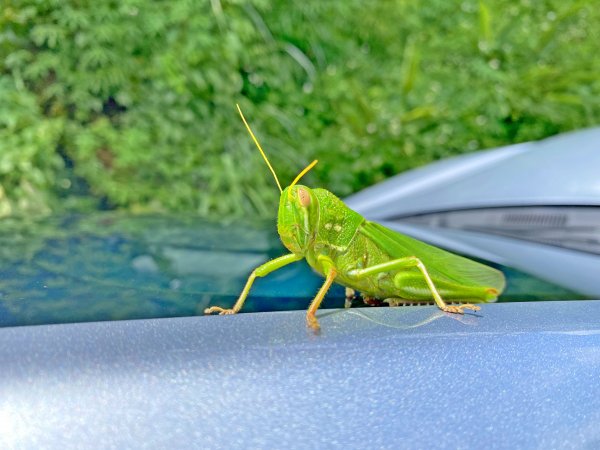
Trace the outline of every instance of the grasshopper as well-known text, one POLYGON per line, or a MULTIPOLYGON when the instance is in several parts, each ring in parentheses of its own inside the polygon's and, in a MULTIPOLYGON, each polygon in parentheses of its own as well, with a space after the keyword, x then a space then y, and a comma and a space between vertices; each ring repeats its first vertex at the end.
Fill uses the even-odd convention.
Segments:
POLYGON ((464 314, 465 309, 476 311, 481 308, 470 303, 456 304, 447 304, 444 299, 454 303, 468 301, 476 303, 494 301, 506 286, 503 273, 485 265, 440 249, 394 231, 374 222, 369 221, 348 207, 337 197, 328 190, 301 185, 297 182, 316 164, 317 159, 302 170, 289 186, 283 189, 272 166, 237 104, 238 111, 245 126, 274 177, 281 194, 279 204, 277 226, 280 239, 290 253, 266 262, 252 271, 238 299, 230 310, 215 306, 206 309, 204 313, 234 314, 240 311, 255 279, 264 276, 291 263, 305 259, 314 270, 325 277, 325 281, 310 304, 306 316, 306 324, 316 331, 319 327, 316 312, 328 290, 334 281, 369 298, 407 300, 413 303, 430 303, 432 299, 441 310, 450 313, 464 314))

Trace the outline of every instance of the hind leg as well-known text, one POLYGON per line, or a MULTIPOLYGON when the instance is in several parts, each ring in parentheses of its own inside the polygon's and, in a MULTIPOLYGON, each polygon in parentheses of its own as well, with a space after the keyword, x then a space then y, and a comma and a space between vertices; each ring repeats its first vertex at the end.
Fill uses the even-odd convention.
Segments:
MULTIPOLYGON (((358 279, 385 272, 401 270, 415 267, 419 269, 436 304, 442 311, 453 313, 464 314, 464 309, 469 309, 477 312, 481 307, 471 304, 449 305, 443 300, 436 287, 425 266, 419 258, 412 256, 394 260, 366 268, 353 270, 347 274, 358 279)), ((394 278, 394 283, 401 284, 401 273, 394 278)))

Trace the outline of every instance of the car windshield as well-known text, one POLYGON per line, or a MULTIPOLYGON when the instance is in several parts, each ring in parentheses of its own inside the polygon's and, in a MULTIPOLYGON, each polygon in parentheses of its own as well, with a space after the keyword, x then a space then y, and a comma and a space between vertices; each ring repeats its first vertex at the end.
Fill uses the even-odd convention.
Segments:
MULTIPOLYGON (((206 307, 214 305, 230 307, 238 296, 250 272, 263 262, 286 253, 280 242, 273 222, 249 222, 245 219, 226 222, 211 222, 188 216, 139 216, 114 213, 98 213, 91 215, 71 215, 35 221, 10 218, 0 222, 0 299, 0 326, 153 318, 201 315, 206 307)), ((242 312, 276 311, 305 309, 323 281, 303 260, 257 280, 242 312)), ((575 300, 586 296, 505 266, 496 266, 506 274, 508 287, 498 301, 575 300)), ((340 308, 345 306, 344 288, 336 285, 328 292, 323 308, 340 308)))

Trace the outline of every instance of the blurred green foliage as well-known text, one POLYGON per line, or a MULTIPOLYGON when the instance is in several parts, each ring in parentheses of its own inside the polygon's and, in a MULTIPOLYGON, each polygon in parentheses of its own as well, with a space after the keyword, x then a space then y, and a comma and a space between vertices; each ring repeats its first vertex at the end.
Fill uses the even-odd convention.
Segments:
POLYGON ((108 1, 4 0, 0 15, 0 215, 27 212, 37 213, 66 208, 118 207, 137 211, 184 210, 206 215, 275 215, 278 191, 236 114, 235 103, 240 103, 285 185, 314 157, 322 161, 308 176, 307 183, 327 187, 341 197, 399 172, 453 154, 543 137, 600 123, 600 57, 600 9, 595 1, 565 2, 561 0, 431 1, 336 2, 263 0, 158 1, 140 0, 108 1))

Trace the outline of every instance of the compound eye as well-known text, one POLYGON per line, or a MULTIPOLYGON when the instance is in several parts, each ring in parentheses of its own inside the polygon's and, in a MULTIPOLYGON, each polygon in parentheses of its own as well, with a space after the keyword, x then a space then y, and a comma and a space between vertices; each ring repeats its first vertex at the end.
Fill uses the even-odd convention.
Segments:
POLYGON ((310 195, 305 189, 299 188, 297 192, 298 192, 298 197, 300 205, 304 207, 308 207, 310 205, 310 201, 311 201, 310 195))

